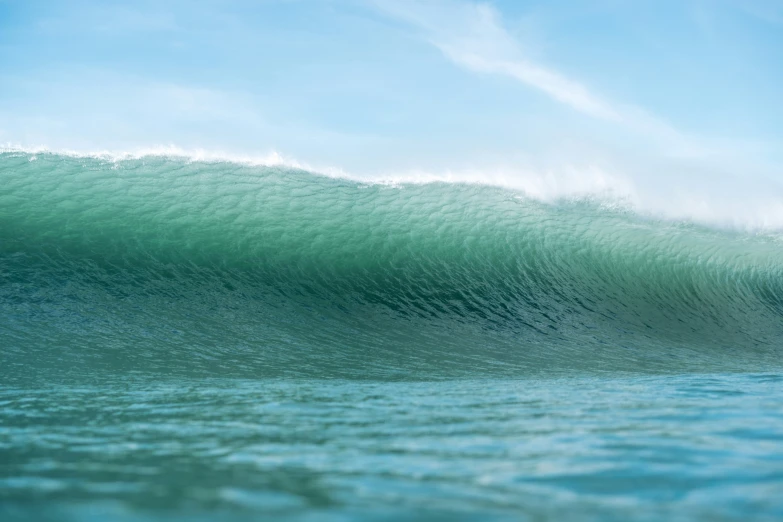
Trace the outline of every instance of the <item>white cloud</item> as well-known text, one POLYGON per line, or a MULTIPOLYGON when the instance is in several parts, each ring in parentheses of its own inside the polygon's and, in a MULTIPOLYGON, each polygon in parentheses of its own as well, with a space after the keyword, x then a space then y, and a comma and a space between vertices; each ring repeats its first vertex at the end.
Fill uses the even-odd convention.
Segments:
POLYGON ((714 143, 681 131, 664 120, 642 108, 605 99, 578 81, 552 68, 530 60, 518 42, 503 26, 500 13, 491 5, 460 0, 435 0, 428 2, 417 2, 405 0, 373 0, 373 5, 387 15, 407 23, 421 31, 422 38, 439 48, 448 59, 464 68, 475 72, 504 75, 545 94, 552 99, 594 119, 608 123, 643 138, 648 146, 658 147, 665 155, 691 158, 724 157, 733 152, 725 141, 714 143))
POLYGON ((468 69, 479 72, 503 74, 543 92, 559 102, 566 104, 578 111, 603 120, 620 121, 623 117, 616 109, 579 83, 555 71, 525 59, 517 43, 503 27, 498 12, 489 4, 446 1, 421 3, 396 0, 375 0, 375 5, 388 14, 412 24, 422 30, 426 39, 436 46, 452 61, 468 69))

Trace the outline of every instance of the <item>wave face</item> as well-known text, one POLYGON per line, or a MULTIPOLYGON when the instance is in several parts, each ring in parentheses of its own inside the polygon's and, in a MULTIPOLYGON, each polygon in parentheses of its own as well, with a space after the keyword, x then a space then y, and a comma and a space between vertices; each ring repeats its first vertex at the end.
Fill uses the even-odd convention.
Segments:
POLYGON ((671 372, 757 370, 781 366, 783 336, 783 238, 777 233, 753 234, 650 219, 594 201, 576 200, 542 204, 508 189, 471 184, 445 183, 385 185, 325 177, 299 169, 155 156, 121 160, 10 151, 0 154, 0 342, 3 373, 116 371, 222 375, 413 379, 560 372, 671 372))

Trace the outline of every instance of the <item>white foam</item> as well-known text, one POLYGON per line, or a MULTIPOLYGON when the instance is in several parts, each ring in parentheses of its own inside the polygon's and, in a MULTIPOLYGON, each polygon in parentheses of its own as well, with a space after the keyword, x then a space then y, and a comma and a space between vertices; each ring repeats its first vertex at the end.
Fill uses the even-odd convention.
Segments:
POLYGON ((227 162, 241 164, 261 166, 284 166, 309 170, 309 166, 292 159, 285 157, 274 151, 264 155, 237 155, 229 154, 218 151, 209 151, 202 149, 187 149, 173 145, 146 147, 128 151, 118 151, 102 150, 80 151, 69 149, 54 149, 44 146, 24 146, 8 143, 0 147, 0 152, 9 153, 40 154, 48 154, 79 158, 91 158, 117 162, 121 161, 141 159, 148 157, 161 157, 183 159, 195 162, 227 162))
POLYGON ((141 148, 129 151, 50 149, 44 146, 30 147, 8 144, 0 147, 0 152, 30 154, 33 161, 35 155, 48 154, 82 158, 93 158, 114 162, 156 157, 174 158, 194 162, 218 163, 223 162, 252 166, 282 167, 305 170, 314 174, 364 183, 386 185, 392 187, 438 183, 474 184, 508 188, 525 197, 546 202, 579 199, 597 200, 615 208, 619 207, 652 217, 757 232, 783 232, 783 189, 759 179, 752 182, 735 178, 721 178, 719 184, 712 179, 682 176, 631 176, 618 171, 591 165, 584 166, 564 165, 558 168, 541 169, 517 167, 431 171, 417 169, 367 175, 353 173, 331 166, 317 166, 288 157, 274 151, 261 155, 230 154, 225 152, 183 148, 172 145, 141 148))

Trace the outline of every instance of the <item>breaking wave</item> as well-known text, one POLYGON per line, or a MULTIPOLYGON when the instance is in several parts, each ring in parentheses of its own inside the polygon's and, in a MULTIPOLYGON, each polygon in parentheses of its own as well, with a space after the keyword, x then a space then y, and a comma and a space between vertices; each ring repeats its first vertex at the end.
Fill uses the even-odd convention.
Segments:
POLYGON ((89 372, 112 371, 273 376, 412 379, 559 372, 670 372, 756 370, 781 366, 783 331, 783 245, 779 232, 713 228, 690 221, 655 218, 597 197, 537 198, 513 187, 428 179, 377 183, 338 175, 324 176, 281 160, 235 162, 158 153, 117 157, 9 150, 0 153, 0 337, 2 372, 89 372))

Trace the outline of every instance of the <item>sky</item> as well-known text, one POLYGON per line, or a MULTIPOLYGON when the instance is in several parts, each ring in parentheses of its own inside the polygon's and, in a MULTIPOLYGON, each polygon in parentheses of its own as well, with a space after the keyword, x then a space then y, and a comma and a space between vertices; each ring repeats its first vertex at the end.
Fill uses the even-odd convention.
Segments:
POLYGON ((783 182, 783 0, 676 0, 512 1, 424 0, 108 1, 0 0, 0 143, 26 147, 117 151, 172 146, 241 155, 276 154, 311 165, 369 174, 469 171, 490 177, 528 170, 562 173, 559 184, 599 183, 612 173, 623 173, 642 183, 655 179, 683 180, 760 179, 783 182))

